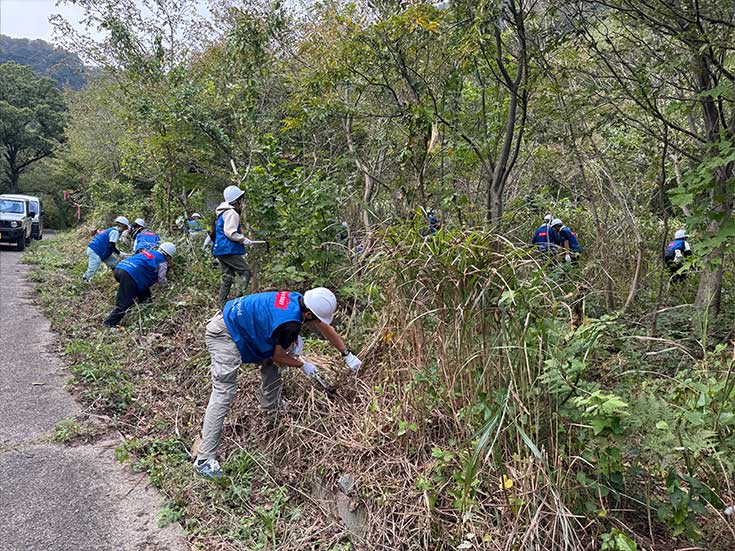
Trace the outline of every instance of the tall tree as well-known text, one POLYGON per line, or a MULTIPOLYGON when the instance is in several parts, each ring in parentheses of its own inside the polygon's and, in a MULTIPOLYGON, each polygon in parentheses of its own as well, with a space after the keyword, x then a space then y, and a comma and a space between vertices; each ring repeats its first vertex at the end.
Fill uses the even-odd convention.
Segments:
POLYGON ((601 1, 587 0, 580 4, 581 29, 586 44, 599 62, 597 78, 615 84, 615 92, 648 114, 653 124, 646 124, 639 119, 628 118, 630 125, 644 131, 669 145, 689 162, 690 173, 678 190, 676 202, 694 215, 689 220, 706 231, 707 238, 701 242, 703 260, 701 277, 695 305, 698 309, 717 315, 720 307, 726 241, 735 231, 732 221, 733 189, 732 185, 735 142, 735 111, 732 91, 735 84, 735 74, 732 68, 732 41, 735 36, 735 17, 730 0, 712 0, 708 2, 660 0, 641 2, 630 0, 601 1), (663 132, 669 132, 677 138, 667 142, 663 132))
POLYGON ((27 67, 12 62, 0 64, 0 144, 5 162, 5 170, 6 182, 11 192, 17 192, 19 176, 34 163, 52 154, 54 148, 62 138, 66 119, 66 107, 63 96, 52 79, 39 76, 27 67))

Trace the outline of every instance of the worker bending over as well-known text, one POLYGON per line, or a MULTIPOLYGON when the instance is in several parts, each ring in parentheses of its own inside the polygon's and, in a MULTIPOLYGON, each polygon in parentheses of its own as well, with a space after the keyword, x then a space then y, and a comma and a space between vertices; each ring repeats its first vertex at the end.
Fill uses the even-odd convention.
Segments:
POLYGON ((687 240, 688 236, 686 230, 680 229, 675 232, 673 240, 667 244, 664 254, 664 261, 672 276, 672 281, 680 281, 685 278, 685 274, 675 274, 682 266, 684 258, 692 255, 691 248, 687 240))
POLYGON ((136 254, 143 250, 151 250, 156 248, 159 244, 161 240, 160 236, 155 232, 147 228, 143 219, 137 219, 136 222, 140 224, 141 228, 136 234, 133 246, 133 253, 136 254))
POLYGON ((122 232, 129 228, 129 223, 127 218, 123 216, 118 216, 115 220, 116 225, 97 234, 90 242, 86 250, 86 254, 88 257, 88 266, 86 271, 82 277, 82 281, 90 281, 99 268, 103 262, 113 270, 119 261, 119 255, 121 254, 116 245, 122 232))
POLYGON ((535 231, 531 243, 536 246, 538 251, 542 253, 546 253, 552 250, 554 243, 553 231, 551 226, 552 216, 551 214, 547 214, 544 218, 543 224, 535 231))
POLYGON ((355 373, 362 363, 346 346, 331 325, 337 305, 335 295, 327 288, 314 288, 303 294, 288 291, 251 294, 227 302, 222 312, 214 316, 206 327, 205 343, 211 357, 212 391, 204 418, 201 442, 194 466, 201 475, 221 477, 220 467, 215 458, 221 439, 224 421, 238 388, 237 375, 241 363, 259 364, 262 379, 258 399, 265 411, 276 413, 281 405, 282 384, 279 366, 299 367, 309 377, 317 377, 317 367, 287 352, 297 343, 302 326, 307 325, 319 331, 342 355, 347 366, 355 373))
POLYGON ((145 226, 145 222, 142 218, 138 218, 133 221, 128 230, 124 231, 121 235, 121 242, 128 244, 133 244, 138 234, 143 230, 145 226))
POLYGON ((117 325, 122 319, 130 307, 136 302, 146 302, 151 298, 150 287, 157 283, 164 287, 167 283, 167 276, 168 265, 176 251, 175 244, 168 242, 163 242, 158 250, 143 250, 139 253, 122 260, 115 269, 114 275, 119 284, 116 300, 116 306, 104 322, 104 325, 109 327, 117 325))
POLYGON ((575 233, 571 229, 564 225, 561 219, 556 218, 551 221, 551 225, 554 231, 553 239, 561 254, 564 254, 564 262, 570 262, 581 253, 581 247, 575 233))
POLYGON ((202 218, 199 213, 194 212, 189 219, 186 220, 187 232, 191 235, 200 234, 205 231, 205 229, 201 222, 202 218))

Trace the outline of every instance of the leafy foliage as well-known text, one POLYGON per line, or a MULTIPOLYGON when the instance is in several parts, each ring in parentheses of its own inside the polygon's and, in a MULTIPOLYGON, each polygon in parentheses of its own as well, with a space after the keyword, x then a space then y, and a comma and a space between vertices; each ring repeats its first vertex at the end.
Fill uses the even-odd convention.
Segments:
POLYGON ((0 144, 5 165, 2 183, 12 192, 17 192, 19 175, 34 163, 50 155, 57 142, 62 139, 66 118, 66 106, 62 95, 51 79, 37 76, 30 68, 10 62, 0 64, 0 144))
POLYGON ((37 74, 48 77, 54 80, 60 88, 68 87, 74 90, 81 90, 87 83, 87 70, 77 55, 54 46, 42 40, 17 39, 0 34, 0 63, 12 62, 30 67, 37 74))

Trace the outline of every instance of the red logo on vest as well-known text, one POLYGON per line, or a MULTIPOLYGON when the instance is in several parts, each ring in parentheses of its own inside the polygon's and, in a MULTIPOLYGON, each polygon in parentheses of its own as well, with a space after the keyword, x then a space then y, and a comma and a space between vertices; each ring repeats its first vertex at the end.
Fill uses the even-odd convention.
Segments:
POLYGON ((149 259, 153 259, 154 257, 154 255, 150 252, 146 250, 142 250, 140 254, 141 254, 147 258, 149 259))
POLYGON ((279 309, 287 309, 290 301, 290 297, 288 292, 278 292, 275 297, 275 307, 279 309))

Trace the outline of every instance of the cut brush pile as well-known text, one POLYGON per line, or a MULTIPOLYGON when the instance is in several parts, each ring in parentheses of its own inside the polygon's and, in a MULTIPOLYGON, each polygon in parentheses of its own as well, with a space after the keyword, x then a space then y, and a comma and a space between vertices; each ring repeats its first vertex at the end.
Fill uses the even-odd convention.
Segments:
MULTIPOLYGON (((113 303, 115 285, 108 272, 87 288, 77 281, 83 265, 83 240, 71 234, 38 245, 32 252, 41 298, 60 334, 74 374, 73 386, 92 412, 108 413, 126 438, 118 453, 149 475, 168 500, 169 519, 181 521, 195 543, 206 549, 598 549, 601 532, 631 525, 638 541, 669 537, 660 523, 626 515, 626 498, 602 490, 605 481, 587 449, 613 445, 614 430, 580 436, 583 414, 570 410, 578 398, 592 395, 587 379, 604 379, 592 361, 609 355, 599 343, 611 344, 599 326, 583 324, 576 329, 569 324, 584 298, 576 292, 575 277, 548 278, 529 254, 492 235, 469 232, 424 239, 412 231, 385 234, 384 244, 353 270, 349 286, 363 290, 349 341, 365 363, 357 377, 349 374, 340 357, 322 342, 309 338, 304 356, 321 366, 327 385, 337 388, 333 396, 295 369, 285 373, 285 393, 291 407, 283 417, 272 419, 259 410, 254 394, 260 379, 252 365, 241 368, 240 392, 227 419, 221 457, 226 476, 219 482, 198 478, 190 467, 190 450, 200 428, 210 389, 208 357, 203 340, 205 321, 214 313, 217 276, 207 257, 181 246, 187 269, 174 266, 171 288, 155 293, 153 302, 128 313, 123 329, 104 333, 99 324, 113 303), (341 492, 362 525, 346 527, 333 501, 345 476, 352 483, 341 492), (589 372, 581 371, 574 359, 584 361, 589 372), (579 303, 555 299, 566 295, 579 303)), ((612 423, 625 415, 609 404, 594 411, 612 423)), ((582 413, 596 405, 579 404, 582 413)), ((598 397, 607 395, 598 383, 598 397)))

